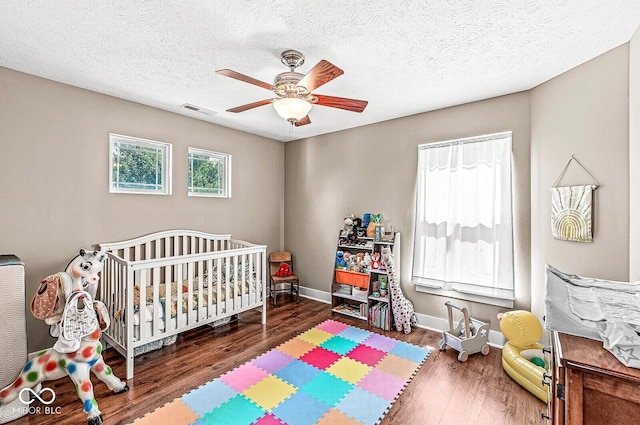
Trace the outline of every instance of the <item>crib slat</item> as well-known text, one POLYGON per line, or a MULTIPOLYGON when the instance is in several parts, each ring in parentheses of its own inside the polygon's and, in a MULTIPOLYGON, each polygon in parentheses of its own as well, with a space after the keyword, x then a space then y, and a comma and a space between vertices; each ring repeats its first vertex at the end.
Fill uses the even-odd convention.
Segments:
MULTIPOLYGON (((193 301, 193 289, 194 267, 194 263, 190 262, 186 263, 187 271, 187 302, 186 323, 191 324, 193 320, 193 308, 194 310, 193 301)), ((180 284, 182 284, 184 280, 180 280, 180 284)))
POLYGON ((231 261, 227 257, 225 260, 224 286, 225 290, 225 311, 228 311, 231 305, 233 305, 230 294, 230 275, 231 277, 230 269, 230 265, 231 261))
POLYGON ((256 282, 254 277, 255 275, 254 262, 254 258, 256 254, 250 254, 249 257, 249 302, 250 304, 254 302, 255 289, 254 286, 256 282))
MULTIPOLYGON (((165 275, 164 277, 165 287, 164 296, 165 294, 164 311, 165 309, 164 318, 164 328, 166 333, 173 330, 173 322, 171 319, 171 285, 166 282, 171 282, 171 278, 172 266, 164 266, 165 275)), ((171 241, 168 237, 165 241, 165 256, 171 256, 171 241)))
POLYGON ((138 277, 137 284, 139 287, 139 303, 138 307, 139 309, 138 313, 139 321, 138 319, 139 324, 138 328, 139 330, 139 339, 144 341, 147 337, 147 331, 146 320, 147 316, 146 305, 146 299, 148 278, 147 277, 148 272, 147 268, 136 272, 138 277))
POLYGON ((223 266, 221 257, 216 260, 216 273, 217 299, 216 310, 215 315, 219 315, 223 313, 221 312, 222 304, 222 268, 223 266))
POLYGON ((156 336, 160 332, 161 326, 161 319, 156 313, 158 307, 159 299, 159 290, 161 271, 160 267, 153 267, 153 290, 151 306, 152 316, 152 336, 156 336))
POLYGON ((243 254, 241 257, 241 269, 240 288, 241 286, 240 294, 241 292, 240 301, 241 307, 249 303, 245 302, 245 295, 249 296, 248 295, 245 287, 246 277, 246 255, 243 254))
POLYGON ((213 302, 214 302, 212 294, 213 293, 212 289, 213 275, 213 260, 209 258, 206 262, 207 280, 206 278, 207 286, 207 293, 206 314, 206 318, 210 318, 210 317, 214 316, 213 311, 213 302))
POLYGON ((197 295, 197 321, 205 320, 206 316, 205 312, 206 307, 203 281, 204 277, 204 264, 201 260, 197 264, 196 277, 197 289, 196 287, 197 295))

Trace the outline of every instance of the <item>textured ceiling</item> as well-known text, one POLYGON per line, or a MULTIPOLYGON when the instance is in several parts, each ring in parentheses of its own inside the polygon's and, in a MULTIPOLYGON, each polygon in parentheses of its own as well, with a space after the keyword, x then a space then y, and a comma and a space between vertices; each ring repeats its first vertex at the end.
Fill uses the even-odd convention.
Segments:
POLYGON ((208 1, 160 0, 1 0, 0 5, 0 66, 148 105, 282 141, 304 138, 528 89, 628 41, 640 24, 640 0, 427 0, 423 1, 395 0, 324 1, 312 0, 212 0, 208 1), (345 70, 343 75, 316 90, 320 94, 368 100, 369 104, 362 114, 316 105, 310 113, 312 124, 293 128, 277 115, 271 104, 233 115, 225 109, 273 97, 269 90, 215 74, 215 69, 228 68, 269 83, 286 68, 280 62, 280 52, 293 48, 305 54, 307 60, 297 71, 305 73, 322 58, 345 70), (210 116, 179 108, 187 102, 216 112, 210 116))

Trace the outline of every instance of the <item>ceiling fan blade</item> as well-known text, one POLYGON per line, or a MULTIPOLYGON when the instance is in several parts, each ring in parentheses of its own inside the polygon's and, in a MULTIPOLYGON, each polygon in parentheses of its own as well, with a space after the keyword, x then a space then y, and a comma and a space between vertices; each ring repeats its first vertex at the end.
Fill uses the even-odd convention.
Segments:
POLYGON ((232 78, 251 84, 264 88, 268 90, 272 90, 273 86, 270 84, 253 78, 235 71, 228 69, 221 69, 221 70, 214 71, 218 74, 232 78))
POLYGON ((315 94, 314 95, 319 100, 315 103, 318 105, 342 109, 359 113, 363 111, 368 104, 368 101, 339 97, 330 96, 315 94))
POLYGON ((243 105, 233 108, 227 110, 227 112, 230 112, 237 113, 241 112, 261 106, 265 105, 270 104, 272 100, 271 99, 267 99, 243 105))
POLYGON ((298 82, 297 86, 303 86, 310 92, 343 74, 345 72, 336 66, 325 60, 322 60, 317 64, 298 82))
POLYGON ((296 127, 299 126, 306 125, 311 123, 309 116, 308 115, 294 123, 296 127))

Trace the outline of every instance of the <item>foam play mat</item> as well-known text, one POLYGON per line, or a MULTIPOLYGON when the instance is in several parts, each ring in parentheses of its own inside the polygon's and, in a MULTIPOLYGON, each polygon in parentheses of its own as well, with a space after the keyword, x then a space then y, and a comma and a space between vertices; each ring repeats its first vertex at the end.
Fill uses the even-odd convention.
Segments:
POLYGON ((174 425, 196 424, 201 425, 353 425, 358 424, 369 425, 378 424, 431 352, 431 348, 421 347, 332 320, 327 320, 252 360, 134 421, 135 425, 170 423, 174 425))

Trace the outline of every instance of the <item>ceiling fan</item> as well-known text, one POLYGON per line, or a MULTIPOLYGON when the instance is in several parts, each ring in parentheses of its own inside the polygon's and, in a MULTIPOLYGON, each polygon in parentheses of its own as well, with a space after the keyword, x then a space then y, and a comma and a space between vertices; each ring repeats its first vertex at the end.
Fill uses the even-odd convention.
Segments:
POLYGON ((295 50, 286 50, 281 55, 281 62, 290 68, 290 71, 281 73, 276 76, 272 85, 229 69, 216 70, 216 73, 261 87, 274 92, 277 97, 263 100, 228 109, 227 112, 237 113, 272 103, 278 114, 293 125, 300 126, 311 123, 308 114, 313 104, 341 109, 361 113, 369 103, 367 101, 315 94, 312 91, 343 74, 343 70, 325 60, 321 60, 305 75, 294 71, 305 62, 303 54, 295 50))

